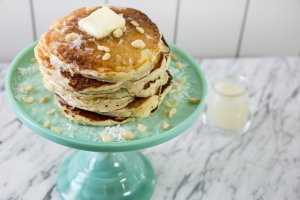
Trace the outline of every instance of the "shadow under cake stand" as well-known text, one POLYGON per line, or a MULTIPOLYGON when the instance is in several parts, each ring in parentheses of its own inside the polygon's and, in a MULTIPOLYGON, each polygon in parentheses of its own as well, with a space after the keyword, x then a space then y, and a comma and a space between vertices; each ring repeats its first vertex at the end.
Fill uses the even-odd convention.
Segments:
POLYGON ((126 141, 102 142, 99 136, 99 132, 103 131, 104 127, 94 127, 78 125, 70 121, 57 111, 53 99, 53 95, 42 86, 41 82, 42 78, 36 65, 31 61, 34 56, 33 50, 37 43, 35 42, 23 50, 14 60, 9 68, 6 79, 6 90, 9 101, 20 120, 35 132, 53 142, 78 150, 63 161, 58 171, 57 188, 63 200, 146 200, 150 199, 155 187, 155 175, 152 167, 148 159, 136 150, 143 149, 163 143, 183 133, 198 117, 203 107, 207 91, 207 84, 204 76, 196 61, 180 49, 174 45, 170 43, 171 51, 177 55, 177 59, 171 61, 169 69, 174 77, 173 81, 177 88, 172 90, 164 101, 177 101, 177 114, 170 118, 165 115, 169 107, 162 105, 150 117, 121 125, 135 134, 135 140, 126 141), (139 123, 144 124, 147 128, 146 133, 142 134, 135 129, 139 123), (199 98, 200 103, 192 104, 188 102, 188 97, 199 98), (163 130, 161 123, 166 120, 171 126, 169 130, 163 130), (38 102, 43 97, 47 97, 50 101, 46 103, 38 102), (51 127, 46 129, 43 125, 47 121, 51 122, 51 127), (49 113, 51 109, 54 113, 49 113), (180 90, 178 88, 181 83, 180 90))

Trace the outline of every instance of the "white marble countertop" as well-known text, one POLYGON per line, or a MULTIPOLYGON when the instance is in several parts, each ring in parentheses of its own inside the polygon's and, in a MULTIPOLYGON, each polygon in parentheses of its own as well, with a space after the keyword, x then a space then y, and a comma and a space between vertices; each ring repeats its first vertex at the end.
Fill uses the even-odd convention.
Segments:
MULTIPOLYGON (((188 132, 164 144, 143 151, 152 162, 157 174, 157 185, 152 200, 242 200, 300 200, 300 58, 261 58, 257 59, 232 59, 202 60, 201 65, 209 79, 213 76, 229 73, 245 75, 249 79, 250 85, 251 106, 254 116, 253 125, 248 133, 234 137, 222 136, 202 124, 199 119, 188 132)), ((55 185, 57 167, 63 159, 71 150, 42 138, 20 123, 8 104, 4 89, 4 77, 7 64, 0 64, 0 182, 0 200, 54 200, 59 199, 55 185)))

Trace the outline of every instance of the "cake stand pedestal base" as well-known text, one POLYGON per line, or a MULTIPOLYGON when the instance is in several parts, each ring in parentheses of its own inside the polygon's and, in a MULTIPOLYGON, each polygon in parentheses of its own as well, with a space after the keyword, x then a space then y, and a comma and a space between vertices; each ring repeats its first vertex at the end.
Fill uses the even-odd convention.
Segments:
POLYGON ((81 151, 76 151, 63 162, 58 171, 57 187, 62 199, 67 200, 142 200, 149 200, 154 190, 155 182, 155 176, 154 171, 150 163, 146 157, 139 153, 135 152, 105 153, 81 151))

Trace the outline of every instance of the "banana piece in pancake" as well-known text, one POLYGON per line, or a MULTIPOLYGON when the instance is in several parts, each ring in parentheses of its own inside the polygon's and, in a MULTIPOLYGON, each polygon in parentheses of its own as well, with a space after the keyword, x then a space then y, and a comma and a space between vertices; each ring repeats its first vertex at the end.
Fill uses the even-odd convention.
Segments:
POLYGON ((106 116, 81 109, 72 107, 68 105, 65 101, 58 96, 57 97, 57 94, 55 99, 58 106, 63 112, 65 116, 71 120, 72 120, 79 124, 83 125, 104 126, 109 126, 117 124, 120 124, 131 121, 134 121, 134 118, 122 118, 106 116))

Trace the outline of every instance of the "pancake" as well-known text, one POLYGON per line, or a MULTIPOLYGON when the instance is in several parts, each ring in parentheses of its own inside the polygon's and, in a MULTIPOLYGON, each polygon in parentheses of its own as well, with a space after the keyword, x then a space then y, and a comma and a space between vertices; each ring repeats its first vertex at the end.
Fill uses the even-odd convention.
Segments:
MULTIPOLYGON (((114 92, 123 88, 127 89, 130 93, 134 93, 134 90, 138 92, 142 89, 144 85, 151 81, 153 81, 161 77, 166 70, 168 66, 170 58, 169 59, 169 54, 163 54, 160 59, 155 65, 148 75, 145 76, 136 81, 127 81, 115 83, 101 81, 96 79, 86 77, 79 74, 72 74, 65 71, 57 70, 49 64, 47 65, 40 64, 40 69, 43 74, 51 76, 53 77, 49 77, 55 82, 59 82, 65 88, 71 91, 75 91, 84 94, 99 93, 103 93, 114 92)), ((48 61, 40 56, 41 53, 37 47, 37 53, 41 64, 48 61)))
MULTIPOLYGON (((153 102, 147 104, 157 105, 158 104, 159 96, 160 95, 158 92, 160 88, 156 88, 155 95, 153 95, 147 98, 131 97, 127 97, 111 99, 95 97, 93 98, 74 97, 71 93, 66 93, 62 91, 55 90, 53 92, 60 96, 66 102, 71 106, 87 110, 92 112, 101 113, 108 115, 117 116, 124 116, 125 114, 114 114, 113 115, 114 111, 119 110, 126 107, 127 106, 138 99, 149 99, 146 101, 151 101, 153 102), (111 114, 107 113, 110 112, 111 114)), ((170 80, 169 82, 170 77, 169 77, 168 73, 166 73, 164 83, 169 84, 170 80)), ((53 88, 47 88, 50 90, 53 88)), ((124 113, 124 111, 122 111, 122 113, 124 113)), ((116 112, 116 113, 120 113, 120 112, 116 112)), ((148 106, 143 106, 146 107, 148 106)))
POLYGON ((111 35, 100 39, 97 39, 80 30, 77 24, 79 20, 87 16, 100 7, 96 7, 87 9, 83 8, 76 10, 67 16, 58 20, 52 25, 50 29, 42 38, 43 43, 49 51, 49 58, 52 65, 63 68, 66 71, 71 71, 75 73, 108 81, 109 82, 116 82, 128 80, 135 80, 140 77, 147 75, 151 70, 152 64, 159 53, 163 51, 169 51, 161 39, 161 35, 157 27, 146 15, 139 11, 131 8, 123 8, 109 7, 118 14, 122 14, 126 21, 126 30, 124 34, 121 38, 116 38, 111 35), (67 34, 74 33, 79 35, 77 46, 71 45, 65 40, 67 34), (102 60, 101 58, 105 53, 97 49, 98 43, 109 48, 111 56, 109 60, 102 60), (143 49, 138 49, 131 46, 131 42, 138 39, 142 40, 147 46, 143 49), (129 22, 135 20, 145 31, 145 35, 136 31, 134 26, 129 22))
POLYGON ((155 111, 163 100, 173 85, 168 84, 160 95, 147 98, 143 99, 141 98, 137 99, 132 103, 125 108, 118 110, 114 112, 110 112, 108 116, 106 112, 101 114, 70 106, 60 96, 56 95, 56 101, 58 105, 61 109, 65 115, 65 116, 79 124, 85 125, 102 126, 106 126, 123 123, 135 120, 133 119, 137 117, 145 117, 150 115, 150 113, 155 111), (110 115, 113 113, 115 116, 110 115))
POLYGON ((105 98, 116 99, 130 96, 130 95, 126 89, 121 89, 115 92, 111 93, 96 93, 84 94, 68 90, 64 89, 61 85, 48 78, 45 75, 42 82, 45 87, 45 88, 54 93, 54 91, 57 91, 57 93, 64 92, 71 93, 71 95, 75 98, 91 99, 92 98, 105 98))
POLYGON ((58 96, 56 96, 56 101, 58 106, 63 112, 65 116, 71 120, 72 120, 79 124, 83 125, 104 126, 109 126, 117 124, 121 124, 130 121, 134 121, 134 118, 124 118, 112 117, 99 114, 81 109, 72 107, 68 105, 65 101, 58 96))
POLYGON ((90 14, 101 7, 95 7, 93 8, 81 8, 76 10, 68 15, 57 20, 52 24, 50 28, 41 38, 38 44, 35 48, 35 56, 38 62, 40 71, 43 77, 43 85, 50 91, 56 95, 56 101, 58 106, 68 118, 79 124, 98 126, 105 126, 123 123, 138 118, 146 117, 156 110, 170 90, 172 86, 172 77, 168 71, 168 67, 170 60, 170 50, 162 35, 155 24, 144 14, 137 10, 131 8, 109 7, 118 14, 122 14, 126 22, 126 30, 123 28, 123 35, 117 39, 112 34, 100 39, 94 37, 81 30, 78 25, 78 21, 90 14), (142 40, 145 44, 145 48, 139 48, 133 47, 131 43, 136 40, 142 40), (140 33, 132 21, 138 24, 139 28, 143 28, 144 32, 140 33), (110 56, 108 59, 102 59, 103 55, 108 52, 110 56), (69 40, 71 34, 73 40, 69 40))
MULTIPOLYGON (((115 98, 119 97, 130 96, 145 97, 153 95, 157 89, 162 85, 166 83, 167 79, 167 73, 164 71, 162 71, 162 74, 155 74, 155 72, 144 78, 138 81, 134 82, 127 82, 109 87, 104 88, 100 87, 94 88, 89 88, 88 92, 84 93, 80 90, 77 96, 83 95, 81 96, 90 95, 101 97, 107 96, 107 98, 115 98), (123 94, 119 94, 120 91, 123 94)), ((43 82, 46 88, 51 91, 54 92, 65 90, 65 93, 74 93, 74 91, 60 78, 55 77, 51 72, 46 72, 41 70, 45 81, 43 82)))
POLYGON ((105 115, 109 116, 126 117, 143 118, 149 116, 151 112, 153 112, 157 109, 172 87, 171 83, 170 85, 166 86, 163 91, 160 95, 154 95, 147 98, 137 98, 129 104, 124 108, 106 113, 105 112, 101 113, 99 113, 105 115))

